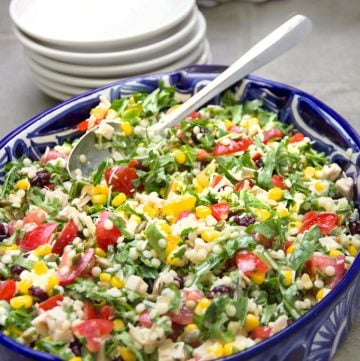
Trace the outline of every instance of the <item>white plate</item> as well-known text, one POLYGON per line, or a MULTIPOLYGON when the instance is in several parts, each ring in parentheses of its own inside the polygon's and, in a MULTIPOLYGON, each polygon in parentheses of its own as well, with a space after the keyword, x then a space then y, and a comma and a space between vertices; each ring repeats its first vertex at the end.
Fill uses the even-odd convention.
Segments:
POLYGON ((58 72, 71 75, 87 77, 111 77, 125 74, 126 75, 142 72, 150 71, 177 60, 189 52, 189 49, 194 49, 201 41, 205 37, 206 27, 205 19, 199 14, 197 23, 192 32, 185 38, 168 49, 167 49, 166 53, 160 53, 157 57, 144 61, 143 57, 139 55, 135 61, 118 65, 83 65, 66 63, 48 58, 29 49, 25 50, 26 54, 33 60, 48 69, 58 72))
MULTIPOLYGON (((36 84, 42 89, 42 91, 56 99, 63 100, 67 99, 68 97, 80 94, 88 90, 89 88, 80 87, 72 86, 48 79, 39 74, 33 72, 32 75, 36 84)), ((204 50, 196 60, 192 64, 205 64, 209 63, 211 58, 210 49, 208 41, 204 41, 204 50)), ((166 68, 160 69, 156 72, 161 72, 172 71, 176 69, 189 64, 174 64, 166 68)))
POLYGON ((68 0, 12 0, 10 7, 10 14, 15 24, 26 33, 37 39, 58 45, 82 47, 94 47, 122 45, 145 40, 164 32, 176 25, 189 15, 195 4, 195 0, 68 0))
POLYGON ((140 58, 144 59, 149 58, 155 54, 164 52, 182 39, 187 37, 190 32, 192 32, 199 22, 201 27, 200 31, 205 27, 206 29, 206 21, 202 14, 195 9, 189 22, 185 24, 185 26, 172 36, 157 43, 135 49, 120 51, 97 53, 85 53, 64 51, 47 47, 36 42, 27 36, 18 29, 14 28, 14 33, 26 49, 30 49, 33 52, 58 61, 82 65, 105 65, 118 64, 124 62, 129 62, 132 60, 140 58))

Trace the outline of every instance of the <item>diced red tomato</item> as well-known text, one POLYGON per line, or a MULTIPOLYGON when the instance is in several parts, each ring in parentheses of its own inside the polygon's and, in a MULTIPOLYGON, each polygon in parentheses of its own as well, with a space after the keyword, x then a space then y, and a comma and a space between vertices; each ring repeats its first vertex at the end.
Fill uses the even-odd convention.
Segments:
POLYGON ((21 240, 20 245, 21 248, 26 251, 31 251, 35 249, 39 246, 45 244, 49 242, 57 227, 57 223, 44 223, 25 233, 24 238, 21 240))
POLYGON ((258 152, 256 153, 252 156, 252 160, 255 161, 256 161, 262 158, 262 154, 258 152))
POLYGON ((272 182, 274 186, 279 188, 282 189, 286 189, 286 187, 284 183, 283 177, 279 175, 273 175, 272 178, 272 182))
POLYGON ((188 211, 182 211, 178 216, 176 222, 180 221, 182 219, 186 218, 191 214, 194 212, 188 211))
POLYGON ((271 129, 265 132, 263 138, 263 142, 266 143, 271 140, 274 139, 282 138, 283 134, 282 133, 279 129, 275 128, 271 128, 271 129))
POLYGON ((251 337, 254 339, 265 339, 270 337, 272 333, 272 328, 268 326, 261 326, 257 327, 251 331, 251 337))
POLYGON ((235 133, 239 134, 242 133, 242 132, 241 128, 235 125, 234 125, 230 127, 229 131, 235 133))
POLYGON ((99 215, 99 219, 96 225, 96 240, 98 247, 99 247, 105 251, 106 251, 109 245, 114 245, 116 244, 118 239, 121 235, 121 232, 114 226, 110 229, 106 229, 105 226, 105 221, 109 218, 111 214, 107 211, 102 211, 99 215))
POLYGON ((110 320, 114 319, 114 308, 109 305, 105 305, 101 307, 98 313, 98 318, 103 319, 110 320))
POLYGON ((151 318, 150 317, 150 313, 147 311, 145 311, 141 313, 139 317, 139 321, 140 325, 147 328, 151 328, 153 324, 153 322, 151 318))
POLYGON ((299 231, 299 233, 303 233, 314 225, 317 225, 323 235, 328 235, 336 226, 338 222, 338 216, 335 214, 326 212, 318 214, 314 214, 315 212, 313 211, 309 211, 310 215, 305 214, 304 216, 304 220, 305 220, 302 226, 299 231))
POLYGON ((226 145, 219 143, 216 144, 213 152, 214 156, 225 155, 232 154, 241 151, 246 151, 253 143, 252 139, 247 137, 243 137, 242 139, 238 140, 234 140, 230 139, 230 144, 226 145))
POLYGON ((216 187, 224 177, 221 175, 216 175, 212 180, 210 186, 212 187, 216 187))
POLYGON ((107 184, 112 187, 113 191, 118 192, 122 192, 128 196, 132 195, 135 191, 134 185, 133 185, 132 181, 137 179, 138 177, 136 170, 134 168, 119 166, 115 166, 106 169, 104 176, 107 184))
POLYGON ((54 308, 54 307, 58 306, 61 301, 62 303, 63 297, 64 299, 63 295, 59 294, 54 296, 53 296, 44 301, 39 304, 39 308, 40 308, 45 311, 47 311, 54 308))
POLYGON ((202 161, 211 157, 211 154, 205 150, 201 149, 199 149, 197 155, 197 159, 198 161, 202 161))
POLYGON ((198 301, 203 297, 198 290, 194 289, 187 289, 182 291, 184 293, 185 293, 187 302, 188 301, 198 301))
POLYGON ((38 225, 42 224, 46 218, 46 213, 42 211, 40 211, 36 213, 28 213, 23 219, 23 223, 26 224, 30 223, 34 223, 38 225))
POLYGON ((182 325, 187 325, 192 323, 193 321, 194 313, 184 306, 182 306, 182 307, 178 313, 174 313, 170 315, 172 321, 175 323, 182 325))
POLYGON ((219 203, 211 205, 208 207, 211 209, 212 215, 215 218, 219 221, 224 220, 226 220, 228 217, 230 212, 230 208, 228 203, 224 202, 220 203, 219 203))
POLYGON ((304 223, 312 221, 317 215, 318 213, 315 211, 309 211, 306 213, 305 214, 303 218, 303 221, 304 223))
POLYGON ((304 134, 303 134, 299 132, 297 133, 296 133, 292 136, 290 137, 289 142, 290 143, 294 143, 302 141, 304 138, 304 134))
POLYGON ((83 255, 78 263, 69 267, 68 264, 68 256, 69 252, 65 251, 61 259, 60 266, 58 271, 58 275, 60 283, 60 285, 67 285, 72 283, 86 271, 94 257, 94 249, 90 248, 83 255))
POLYGON ((0 284, 0 300, 4 300, 9 302, 11 299, 16 293, 16 281, 12 280, 5 280, 7 281, 2 281, 0 284))
POLYGON ((189 117, 191 117, 189 118, 193 120, 195 119, 199 119, 200 117, 200 116, 199 112, 194 111, 194 112, 191 113, 189 117))
POLYGON ((76 129, 80 131, 86 131, 88 129, 88 125, 89 121, 87 120, 85 120, 83 121, 78 124, 77 123, 76 129))
POLYGON ((98 315, 97 316, 97 311, 94 305, 90 302, 86 300, 84 302, 84 306, 83 310, 84 314, 84 318, 85 320, 96 319, 98 315))
POLYGON ((87 320, 72 328, 74 333, 77 337, 84 337, 86 340, 86 346, 90 352, 97 352, 101 349, 102 340, 104 337, 110 334, 113 328, 113 322, 108 320, 102 319, 90 319, 92 320, 87 320))
POLYGON ((50 160, 54 160, 60 158, 67 159, 68 157, 68 155, 63 153, 61 153, 55 150, 49 150, 40 158, 40 162, 43 164, 45 164, 49 162, 50 160))
POLYGON ((134 160, 130 160, 128 164, 128 167, 131 168, 135 168, 137 167, 139 163, 138 161, 133 159, 134 160))
POLYGON ((269 266, 255 254, 251 252, 238 252, 236 255, 236 260, 237 268, 241 271, 246 275, 249 275, 254 272, 261 272, 265 273, 269 270, 269 266))
POLYGON ((60 233, 54 244, 52 248, 52 252, 57 254, 61 256, 63 252, 65 247, 66 246, 72 242, 76 237, 78 233, 78 229, 74 222, 73 221, 69 221, 60 233))
POLYGON ((336 286, 339 281, 341 280, 345 273, 345 256, 341 255, 334 257, 329 256, 318 253, 314 253, 310 259, 306 264, 306 266, 311 274, 311 275, 315 276, 318 270, 323 274, 326 274, 326 269, 329 265, 335 269, 335 273, 333 277, 329 281, 332 288, 336 286))

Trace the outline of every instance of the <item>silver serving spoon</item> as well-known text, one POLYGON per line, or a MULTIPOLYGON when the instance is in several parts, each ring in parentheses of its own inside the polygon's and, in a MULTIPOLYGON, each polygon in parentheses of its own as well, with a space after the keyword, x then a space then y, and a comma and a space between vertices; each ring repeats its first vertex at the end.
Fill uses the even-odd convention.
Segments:
MULTIPOLYGON (((302 15, 296 15, 284 23, 264 38, 244 54, 234 63, 198 92, 177 108, 163 118, 162 121, 150 127, 151 130, 157 133, 163 133, 165 129, 175 126, 191 112, 196 110, 217 95, 247 75, 270 62, 296 45, 307 35, 312 31, 312 25, 311 20, 302 15)), ((80 169, 83 177, 88 178, 92 171, 96 169, 103 160, 111 156, 111 149, 103 149, 99 150, 95 147, 96 141, 96 137, 95 133, 98 127, 94 127, 82 137, 72 150, 68 160, 67 169, 71 177, 75 177, 77 173, 75 170, 80 169), (82 154, 86 155, 87 161, 83 163, 80 160, 82 154)), ((109 125, 115 126, 119 123, 112 122, 108 122, 109 125)))

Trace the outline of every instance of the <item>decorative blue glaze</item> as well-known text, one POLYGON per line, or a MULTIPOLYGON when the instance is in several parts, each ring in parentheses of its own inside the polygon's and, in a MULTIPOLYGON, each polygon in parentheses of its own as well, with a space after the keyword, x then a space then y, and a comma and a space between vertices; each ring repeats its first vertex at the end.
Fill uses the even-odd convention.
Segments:
MULTIPOLYGON (((153 91, 161 82, 176 86, 176 95, 179 99, 184 100, 200 89, 226 68, 224 66, 190 66, 171 73, 160 74, 120 81, 80 95, 44 112, 24 123, 0 141, 0 181, 4 178, 4 166, 10 161, 24 155, 34 159, 39 158, 46 148, 59 144, 78 135, 75 125, 87 118, 90 109, 98 103, 101 93, 113 100, 140 90, 153 91)), ((225 358, 230 361, 328 361, 346 336, 360 305, 360 258, 357 256, 351 268, 334 290, 305 315, 281 332, 253 347, 238 354, 225 358)), ((356 204, 360 205, 360 191, 358 178, 360 166, 360 138, 351 126, 340 115, 312 96, 289 86, 252 76, 250 76, 233 87, 241 101, 256 99, 262 99, 267 109, 277 112, 280 120, 293 125, 312 139, 316 149, 326 152, 332 161, 337 162, 348 175, 354 178, 357 192, 356 204)), ((60 361, 57 357, 30 349, 5 336, 0 333, 0 361, 60 361)), ((217 103, 220 97, 216 97, 211 103, 217 103)))

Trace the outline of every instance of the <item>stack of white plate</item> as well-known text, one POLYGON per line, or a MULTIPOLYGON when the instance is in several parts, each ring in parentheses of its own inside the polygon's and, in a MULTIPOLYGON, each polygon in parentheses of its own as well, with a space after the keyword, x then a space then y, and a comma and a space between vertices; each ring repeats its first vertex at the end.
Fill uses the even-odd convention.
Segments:
POLYGON ((195 63, 209 63, 211 55, 208 41, 206 37, 206 22, 204 17, 199 11, 194 0, 30 0, 12 0, 10 7, 10 14, 15 26, 15 34, 24 47, 26 59, 38 86, 47 94, 61 101, 69 97, 123 78, 171 70, 195 63))

